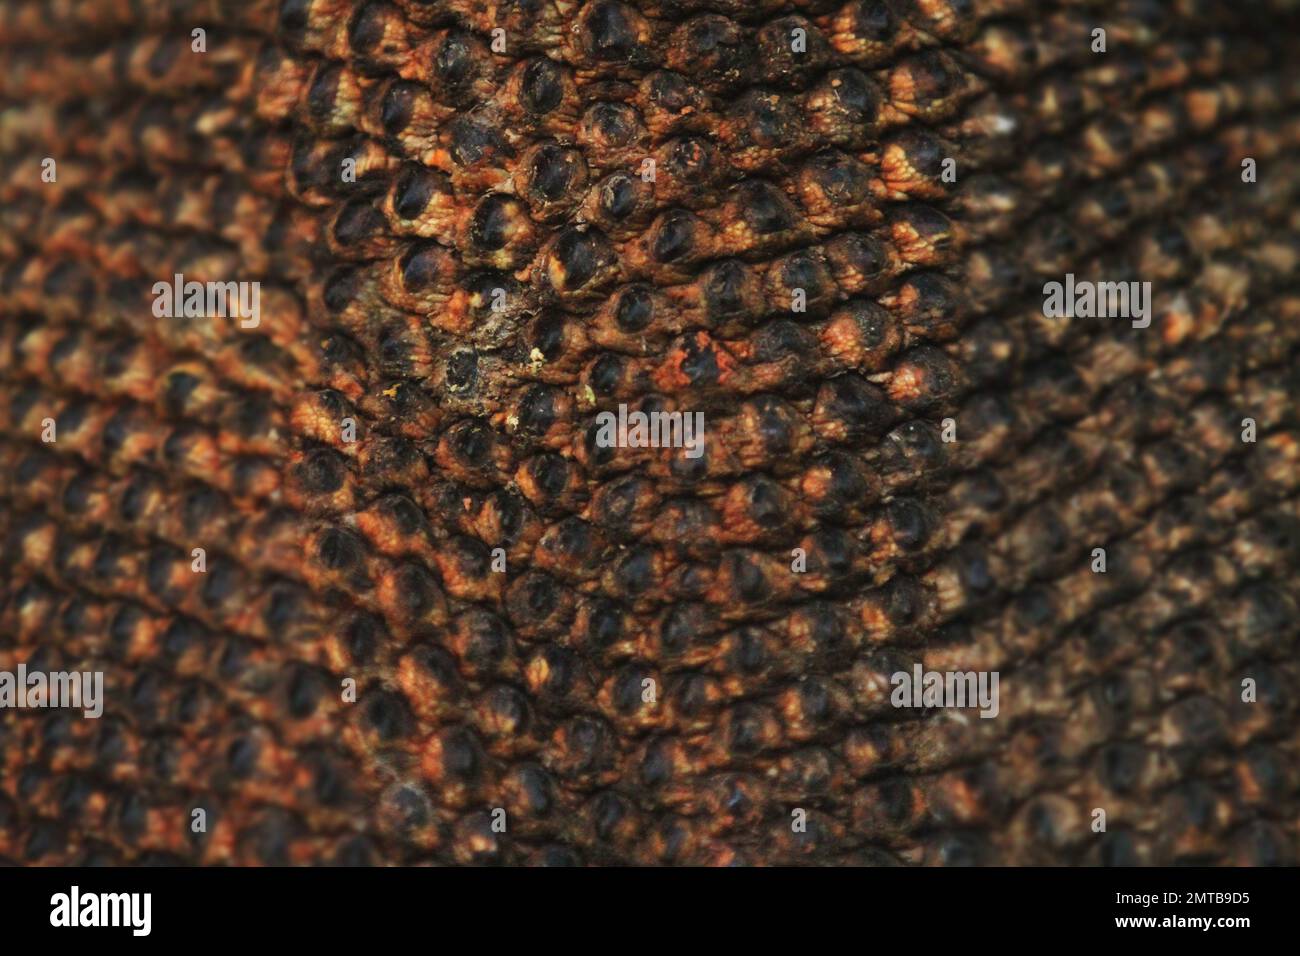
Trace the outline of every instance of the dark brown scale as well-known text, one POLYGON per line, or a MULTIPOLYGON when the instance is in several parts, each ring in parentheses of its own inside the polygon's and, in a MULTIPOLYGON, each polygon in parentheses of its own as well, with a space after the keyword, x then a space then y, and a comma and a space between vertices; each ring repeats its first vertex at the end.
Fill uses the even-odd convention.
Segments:
POLYGON ((917 41, 915 32, 907 21, 899 16, 897 7, 886 0, 852 0, 825 18, 830 44, 852 62, 872 67, 886 62, 900 50, 905 49, 917 41))
POLYGON ((446 175, 416 163, 403 163, 393 177, 386 206, 394 232, 411 232, 426 238, 437 238, 450 232, 450 222, 456 210, 446 175))
POLYGON ((654 27, 649 20, 632 5, 611 0, 598 0, 583 5, 578 17, 578 26, 573 42, 578 60, 583 68, 601 72, 614 70, 634 76, 636 70, 647 69, 654 60, 652 40, 654 27))
POLYGON ((711 92, 723 92, 755 80, 757 50, 754 37, 737 23, 723 16, 706 14, 689 19, 672 33, 666 41, 668 56, 666 66, 690 78, 711 92))
POLYGON ((812 22, 802 16, 791 16, 772 20, 757 31, 754 40, 761 82, 801 87, 835 60, 826 39, 812 22))
POLYGON ((372 2, 361 5, 352 16, 348 29, 348 44, 359 66, 375 73, 398 72, 411 56, 406 22, 396 7, 386 2, 372 2))
POLYGON ((331 63, 319 65, 309 81, 305 101, 299 106, 299 115, 304 123, 321 134, 330 135, 344 134, 356 128, 364 106, 367 81, 347 67, 331 63))
POLYGON ((428 140, 455 113, 451 108, 438 102, 427 89, 418 83, 406 80, 394 80, 375 91, 369 111, 362 121, 367 131, 390 140, 399 146, 401 153, 414 159, 421 159, 428 140))
POLYGON ((587 192, 589 173, 581 152, 550 143, 545 143, 525 153, 520 160, 521 179, 516 186, 521 196, 528 202, 533 219, 540 223, 558 222, 570 217, 587 192))
POLYGON ((591 163, 598 168, 610 169, 622 166, 631 166, 639 156, 642 143, 647 135, 643 119, 633 105, 616 102, 597 102, 587 108, 579 119, 576 134, 591 163))
POLYGON ((589 191, 584 206, 584 211, 591 220, 600 226, 605 233, 616 239, 627 239, 643 229, 655 211, 655 188, 639 176, 623 172, 617 172, 606 177, 589 191))
POLYGON ((538 57, 522 61, 506 79, 499 95, 503 121, 509 124, 519 124, 540 134, 564 132, 570 128, 578 117, 577 93, 572 76, 566 68, 545 57, 538 57))
POLYGON ((948 119, 954 115, 964 100, 979 92, 979 84, 965 72, 955 59, 943 52, 931 51, 905 60, 889 73, 889 88, 890 102, 894 109, 910 117, 930 122, 948 119))
POLYGON ((860 70, 850 68, 830 71, 800 97, 800 105, 807 114, 813 131, 828 144, 848 149, 860 149, 869 144, 883 125, 884 96, 876 83, 860 70))
POLYGON ((603 292, 617 281, 622 271, 617 252, 610 242, 600 232, 571 226, 559 233, 540 250, 534 269, 539 284, 562 303, 578 303, 602 297, 603 292))
POLYGON ((530 261, 538 243, 537 229, 529 215, 528 207, 518 199, 504 194, 489 194, 479 201, 472 213, 460 228, 456 244, 463 252, 467 264, 502 270, 513 270, 521 267, 530 261))

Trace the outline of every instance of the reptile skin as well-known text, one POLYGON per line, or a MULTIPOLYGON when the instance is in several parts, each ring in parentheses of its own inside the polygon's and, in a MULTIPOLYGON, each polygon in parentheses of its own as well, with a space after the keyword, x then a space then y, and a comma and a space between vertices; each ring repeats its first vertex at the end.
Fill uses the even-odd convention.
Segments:
POLYGON ((1300 811, 1297 626, 1300 573, 1300 286, 1300 29, 1291 3, 1028 0, 669 0, 495 3, 490 0, 9 0, 0 14, 0 669, 103 671, 105 711, 0 709, 0 860, 19 863, 380 864, 1294 864, 1300 811), (1042 287, 1067 275, 1152 283, 1152 321, 1044 317, 1042 287), (891 707, 891 674, 927 668, 1000 674, 999 714, 891 707), (195 281, 260 281, 260 323, 155 317, 151 287, 178 274, 195 281), (601 446, 596 414, 619 407, 704 413, 705 451, 601 446))

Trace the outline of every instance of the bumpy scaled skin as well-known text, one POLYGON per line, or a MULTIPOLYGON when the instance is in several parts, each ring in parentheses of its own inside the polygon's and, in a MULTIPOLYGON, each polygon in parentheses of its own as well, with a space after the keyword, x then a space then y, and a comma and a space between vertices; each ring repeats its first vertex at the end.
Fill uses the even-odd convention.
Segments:
POLYGON ((0 710, 0 859, 24 863, 1220 863, 1295 862, 1298 820, 1297 586, 1300 581, 1300 292, 1300 68, 1293 4, 1157 0, 670 0, 500 3, 463 0, 10 0, 0 18, 0 670, 102 670, 108 700, 98 721, 68 710, 0 710), (177 273, 198 281, 261 281, 261 324, 153 317, 150 288, 177 273), (926 668, 1000 673, 999 715, 890 707, 891 673, 926 668), (1152 282, 1152 320, 1043 318, 1041 286, 1065 275, 1152 282), (595 415, 618 406, 705 413, 706 453, 599 446, 595 415))

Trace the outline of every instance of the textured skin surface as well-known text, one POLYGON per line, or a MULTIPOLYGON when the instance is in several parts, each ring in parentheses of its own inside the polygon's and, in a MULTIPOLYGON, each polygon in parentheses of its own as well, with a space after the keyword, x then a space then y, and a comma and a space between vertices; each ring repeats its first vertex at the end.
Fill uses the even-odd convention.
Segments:
POLYGON ((0 670, 102 669, 109 699, 100 721, 61 711, 0 710, 0 859, 19 862, 384 863, 1294 863, 1297 835, 1296 607, 1300 549, 1297 389, 1300 97, 1296 22, 1285 4, 943 0, 582 3, 44 0, 0 6, 0 670), (921 661, 927 668, 999 671, 999 717, 892 709, 888 675, 921 661), (596 447, 595 415, 620 403, 706 413, 707 454, 596 447), (150 287, 180 271, 189 279, 262 281, 261 326, 152 317, 150 287), (1153 282, 1153 322, 1043 318, 1040 288, 1065 274, 1153 282), (1108 573, 1091 573, 1092 548, 1107 548, 1108 573), (1242 158, 1258 160, 1259 182, 1242 183, 1242 158), (41 158, 57 159, 57 182, 41 182, 41 158), (1107 28, 1107 53, 1089 49, 1096 25, 1107 28))

